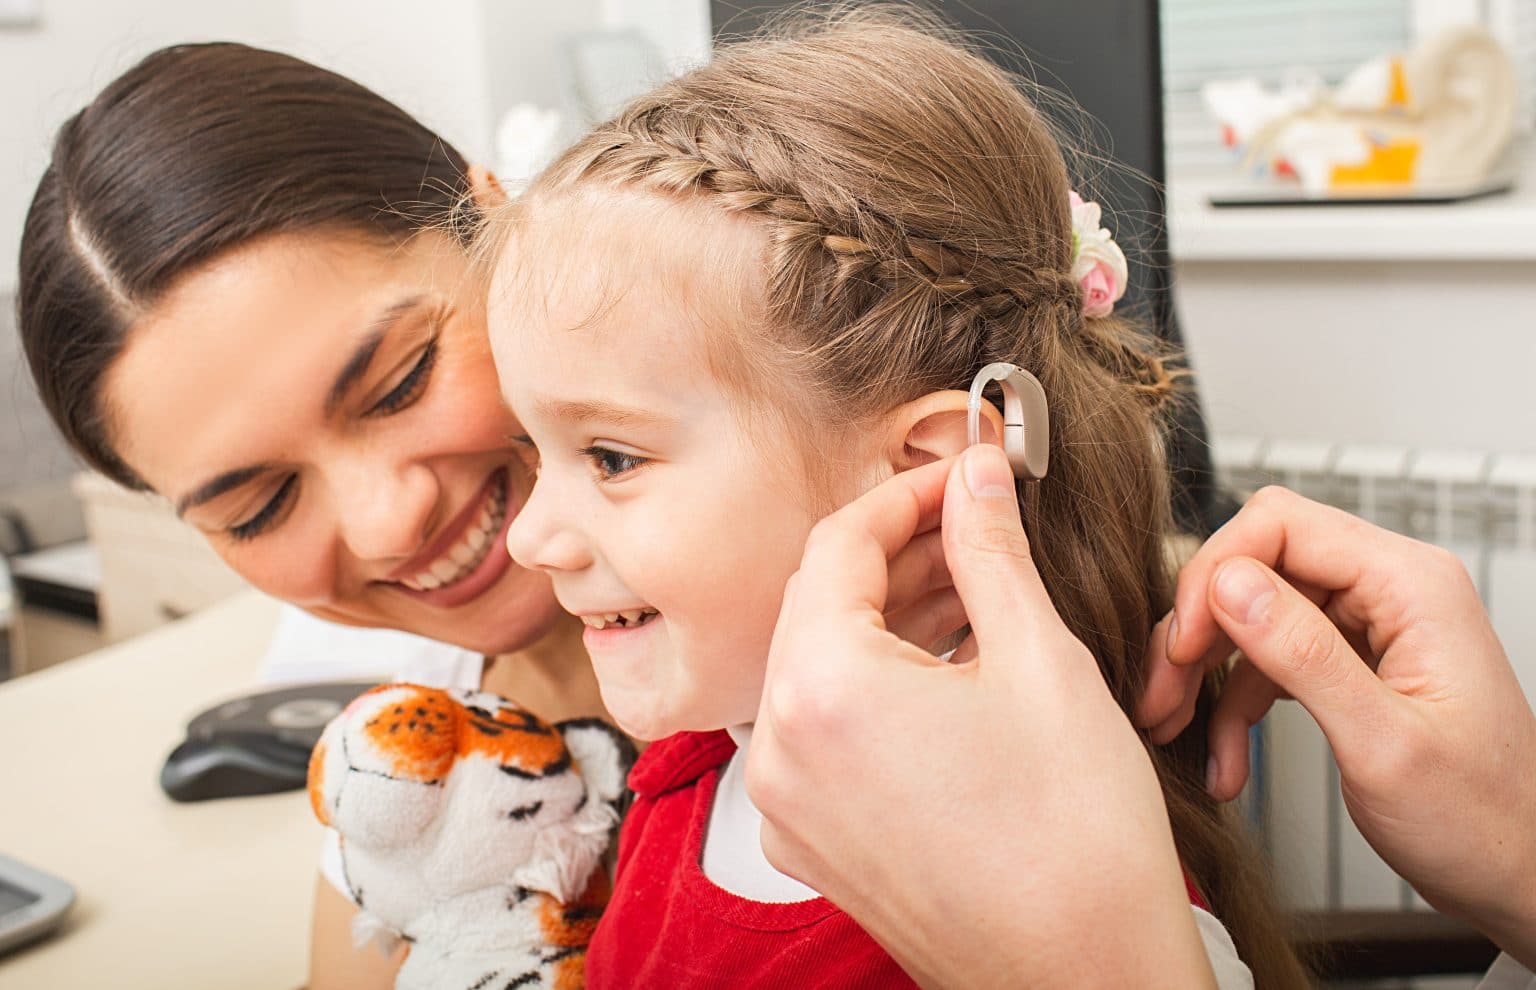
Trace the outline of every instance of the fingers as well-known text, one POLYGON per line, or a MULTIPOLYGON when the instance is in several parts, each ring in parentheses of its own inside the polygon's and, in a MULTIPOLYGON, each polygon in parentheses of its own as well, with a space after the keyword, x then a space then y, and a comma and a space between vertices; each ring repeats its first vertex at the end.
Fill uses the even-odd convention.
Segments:
POLYGON ((954 588, 945 588, 930 593, 908 606, 887 614, 885 620, 888 631, 903 640, 926 649, 965 626, 967 617, 964 605, 954 588))
POLYGON ((1193 556, 1180 573, 1175 601, 1176 631, 1167 647, 1167 658, 1175 664, 1192 662, 1207 655, 1221 631, 1207 604, 1207 593, 1217 569, 1233 557, 1251 557, 1278 571, 1295 586, 1307 588, 1314 598, 1343 595, 1337 615, 1358 628, 1372 627, 1390 639, 1402 614, 1398 601, 1390 593, 1399 581, 1410 581, 1417 570, 1424 570, 1425 555, 1435 553, 1431 548, 1367 523, 1336 508, 1318 504, 1281 488, 1272 487, 1261 490, 1193 556), (1369 595, 1351 595, 1358 588, 1369 589, 1369 595))
MULTIPOLYGON (((1365 754, 1368 735, 1388 719, 1395 695, 1381 683, 1332 622, 1319 608, 1260 562, 1244 557, 1223 562, 1208 588, 1208 606, 1214 619, 1244 654, 1250 665, 1305 706, 1317 721, 1343 762, 1347 754, 1365 754)), ((1256 697, 1236 702, 1235 714, 1247 717, 1260 704, 1256 697)))
POLYGON ((866 622, 877 623, 888 607, 890 561, 917 536, 935 528, 940 523, 946 480, 954 459, 943 459, 898 474, 817 523, 808 538, 797 578, 806 608, 823 614, 848 615, 861 612, 866 622))
POLYGON ((944 553, 942 537, 938 530, 931 530, 916 537, 890 559, 885 610, 888 615, 932 593, 953 587, 944 553))
POLYGON ((1216 641, 1196 663, 1173 664, 1167 659, 1166 648, 1171 616, 1155 625, 1150 638, 1145 662, 1147 677, 1146 685, 1133 713, 1133 722, 1137 727, 1149 730, 1149 739, 1160 746, 1178 736, 1193 718, 1200 689, 1205 673, 1225 663, 1236 649, 1224 633, 1217 636, 1216 641))
POLYGON ((1280 694, 1274 683, 1261 671, 1244 658, 1234 666, 1224 686, 1209 724, 1209 766, 1207 774, 1207 790, 1219 801, 1231 801, 1239 795, 1249 776, 1249 729, 1263 718, 1280 694))
POLYGON ((979 444, 966 450, 949 478, 944 500, 942 535, 952 581, 966 607, 980 654, 989 657, 1019 652, 1019 643, 1034 630, 1066 631, 1038 575, 1022 525, 1011 466, 1000 448, 979 444))

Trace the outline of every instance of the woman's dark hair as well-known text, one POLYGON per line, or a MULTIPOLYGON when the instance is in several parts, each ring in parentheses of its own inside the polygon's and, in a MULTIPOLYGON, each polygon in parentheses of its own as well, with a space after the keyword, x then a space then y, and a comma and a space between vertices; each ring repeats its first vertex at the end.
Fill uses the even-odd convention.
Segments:
POLYGON ((355 82, 296 58, 236 43, 171 46, 152 54, 118 78, 62 126, 26 218, 21 245, 18 320, 25 352, 42 400, 68 441, 90 465, 130 488, 148 487, 114 450, 102 393, 105 374, 122 350, 129 328, 182 274, 262 235, 320 228, 361 232, 400 241, 427 227, 450 229, 467 242, 471 234, 459 207, 466 190, 466 163, 457 151, 403 110, 355 82))

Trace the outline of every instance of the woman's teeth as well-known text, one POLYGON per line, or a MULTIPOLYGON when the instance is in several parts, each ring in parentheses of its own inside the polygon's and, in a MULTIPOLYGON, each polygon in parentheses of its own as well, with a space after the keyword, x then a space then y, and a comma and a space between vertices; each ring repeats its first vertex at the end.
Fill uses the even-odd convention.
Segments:
POLYGON ((580 617, 585 625, 598 629, 602 629, 610 625, 617 625, 623 627, 640 626, 659 613, 654 609, 644 608, 596 615, 584 615, 580 617))
POLYGON ((458 543, 441 557, 412 578, 402 579, 400 583, 413 590, 420 591, 432 590, 452 584, 471 573, 484 559, 494 544, 494 538, 505 519, 507 504, 506 486, 504 480, 497 483, 489 501, 458 543))

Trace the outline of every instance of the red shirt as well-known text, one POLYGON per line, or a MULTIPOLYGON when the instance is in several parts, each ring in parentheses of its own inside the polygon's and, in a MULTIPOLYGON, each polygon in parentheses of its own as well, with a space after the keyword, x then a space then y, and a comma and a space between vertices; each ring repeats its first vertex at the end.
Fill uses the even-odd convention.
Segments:
POLYGON ((889 955, 847 915, 824 898, 791 903, 766 903, 746 899, 719 887, 706 877, 701 866, 704 838, 721 769, 736 748, 726 732, 678 734, 647 747, 628 778, 636 797, 621 830, 614 891, 588 949, 586 968, 588 990, 685 990, 692 987, 907 988, 916 986, 889 955))
MULTIPOLYGON (((791 903, 761 903, 731 893, 708 880, 701 865, 704 839, 720 774, 736 747, 725 731, 678 734, 651 745, 639 758, 628 780, 637 797, 622 826, 613 894, 587 950, 586 975, 588 990, 686 990, 690 988, 910 988, 916 985, 861 927, 825 898, 791 903)), ((1206 909, 1205 900, 1185 875, 1191 903, 1206 909)))

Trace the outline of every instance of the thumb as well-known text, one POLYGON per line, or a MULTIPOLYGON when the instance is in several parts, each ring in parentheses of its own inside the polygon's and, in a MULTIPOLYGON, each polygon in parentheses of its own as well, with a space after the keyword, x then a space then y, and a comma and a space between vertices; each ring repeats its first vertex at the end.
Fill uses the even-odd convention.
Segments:
POLYGON ((1017 649, 1022 634, 1047 622, 1061 624, 1037 571, 1021 520, 1014 475, 1004 452, 996 446, 981 443, 966 450, 951 471, 946 483, 942 533, 946 561, 982 655, 997 655, 998 650, 1017 649))
POLYGON ((1251 558, 1238 557, 1221 564, 1208 590, 1213 617, 1255 667, 1305 707, 1322 729, 1341 764, 1354 757, 1368 758, 1372 752, 1371 727, 1384 724, 1394 700, 1393 692, 1381 682, 1320 609, 1265 565, 1251 558))

